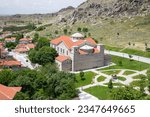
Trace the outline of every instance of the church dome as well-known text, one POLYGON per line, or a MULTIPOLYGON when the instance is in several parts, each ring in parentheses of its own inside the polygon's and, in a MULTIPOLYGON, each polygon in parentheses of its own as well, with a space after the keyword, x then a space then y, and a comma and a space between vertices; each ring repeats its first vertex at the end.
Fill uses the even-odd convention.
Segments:
POLYGON ((85 38, 83 37, 85 36, 80 33, 76 33, 74 34, 70 37, 77 38, 85 38))

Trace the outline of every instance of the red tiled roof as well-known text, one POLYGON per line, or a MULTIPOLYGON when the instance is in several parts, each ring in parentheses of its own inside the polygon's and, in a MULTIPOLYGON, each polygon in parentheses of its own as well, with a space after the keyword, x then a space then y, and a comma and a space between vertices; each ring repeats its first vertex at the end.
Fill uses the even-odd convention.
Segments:
POLYGON ((20 53, 23 52, 28 52, 30 50, 26 48, 18 48, 13 51, 20 53))
POLYGON ((14 37, 10 37, 12 38, 6 38, 5 41, 9 41, 16 40, 16 38, 14 37))
POLYGON ((35 44, 27 44, 26 46, 30 49, 31 49, 35 48, 35 44))
POLYGON ((0 66, 21 66, 21 62, 14 60, 0 60, 0 66))
POLYGON ((66 60, 71 59, 69 56, 58 55, 60 56, 56 57, 56 60, 62 62, 66 60))
POLYGON ((79 54, 83 54, 82 55, 88 54, 88 53, 82 50, 79 50, 79 54))
POLYGON ((15 97, 16 93, 21 91, 22 87, 8 87, 1 84, 0 85, 0 100, 11 100, 15 97))
POLYGON ((62 42, 64 42, 66 46, 70 49, 74 46, 78 46, 86 42, 90 42, 88 43, 92 44, 96 45, 96 43, 92 38, 88 38, 84 40, 79 40, 75 42, 73 42, 71 38, 67 36, 62 36, 58 38, 51 41, 51 43, 57 45, 62 42))

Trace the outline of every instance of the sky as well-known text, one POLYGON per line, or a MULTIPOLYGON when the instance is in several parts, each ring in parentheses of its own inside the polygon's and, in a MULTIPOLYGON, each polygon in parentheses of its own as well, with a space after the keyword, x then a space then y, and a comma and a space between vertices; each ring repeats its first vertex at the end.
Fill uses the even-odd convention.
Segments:
POLYGON ((76 7, 83 2, 87 0, 0 0, 0 15, 4 15, 21 14, 25 14, 42 13, 50 13, 55 12, 59 10, 68 6, 72 6, 76 7))

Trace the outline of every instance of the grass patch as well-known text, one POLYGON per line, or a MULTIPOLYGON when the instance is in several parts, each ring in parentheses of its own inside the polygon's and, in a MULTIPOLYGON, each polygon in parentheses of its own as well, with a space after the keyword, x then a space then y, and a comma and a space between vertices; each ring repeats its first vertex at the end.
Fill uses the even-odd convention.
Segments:
POLYGON ((140 51, 141 50, 128 49, 124 49, 122 52, 130 54, 137 55, 145 57, 150 58, 150 52, 140 51))
MULTIPOLYGON (((136 80, 138 81, 134 81, 130 83, 131 86, 136 87, 140 87, 140 80, 136 80)), ((145 87, 149 85, 148 84, 145 80, 145 87)))
MULTIPOLYGON (((99 99, 103 100, 107 100, 111 99, 111 94, 109 89, 107 88, 109 87, 99 86, 94 86, 96 87, 92 87, 84 90, 86 91, 86 92, 91 94, 92 95, 93 95, 99 99)), ((111 89, 114 90, 116 89, 111 89)))
POLYGON ((119 79, 117 80, 126 81, 126 78, 118 76, 117 78, 119 79))
MULTIPOLYGON (((124 84, 118 83, 113 83, 113 86, 126 86, 124 84)), ((108 83, 103 84, 106 85, 108 85, 108 83)))
POLYGON ((102 71, 102 73, 109 75, 117 74, 120 73, 120 70, 113 70, 111 71, 102 71))
POLYGON ((81 74, 76 74, 76 78, 77 82, 76 85, 75 83, 76 87, 86 86, 85 85, 91 84, 92 80, 96 75, 95 73, 91 72, 85 72, 85 80, 81 80, 80 75, 81 74))
POLYGON ((101 76, 96 80, 99 82, 105 81, 106 77, 102 76, 101 76))
POLYGON ((138 76, 134 76, 133 79, 141 79, 141 75, 136 75, 138 76))
POLYGON ((103 69, 99 69, 102 70, 117 69, 127 69, 138 70, 139 71, 144 70, 148 68, 149 68, 149 64, 148 64, 141 62, 133 60, 128 59, 126 58, 114 56, 112 56, 112 62, 116 64, 115 66, 111 66, 103 69))
POLYGON ((125 75, 130 75, 136 73, 132 71, 126 71, 122 74, 125 75))

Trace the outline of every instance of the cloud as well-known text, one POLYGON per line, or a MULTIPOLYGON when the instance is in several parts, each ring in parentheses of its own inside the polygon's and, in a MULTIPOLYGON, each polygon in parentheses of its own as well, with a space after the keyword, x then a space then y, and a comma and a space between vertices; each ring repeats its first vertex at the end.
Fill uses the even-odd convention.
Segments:
POLYGON ((86 0, 0 0, 0 14, 14 14, 18 13, 22 14, 27 13, 47 13, 54 12, 60 10, 60 9, 68 6, 72 6, 76 7, 77 6, 84 1, 86 0))

